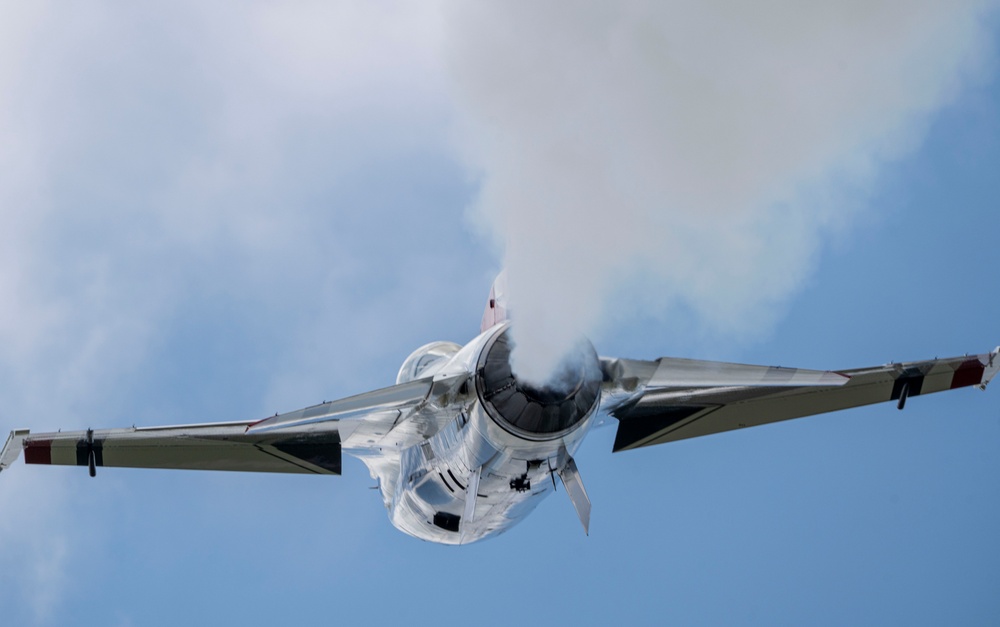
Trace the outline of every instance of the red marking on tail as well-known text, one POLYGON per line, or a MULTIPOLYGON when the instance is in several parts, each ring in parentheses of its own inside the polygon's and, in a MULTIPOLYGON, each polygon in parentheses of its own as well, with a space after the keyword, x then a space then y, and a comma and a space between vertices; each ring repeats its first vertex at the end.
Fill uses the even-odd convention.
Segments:
POLYGON ((501 272, 494 281, 491 288, 487 305, 484 312, 481 324, 481 332, 483 332, 499 323, 506 321, 508 314, 506 304, 506 277, 505 272, 501 272))

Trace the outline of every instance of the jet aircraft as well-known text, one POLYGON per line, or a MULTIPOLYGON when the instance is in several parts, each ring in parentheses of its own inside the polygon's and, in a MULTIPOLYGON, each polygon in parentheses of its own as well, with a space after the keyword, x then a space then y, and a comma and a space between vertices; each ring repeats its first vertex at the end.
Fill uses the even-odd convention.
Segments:
POLYGON ((342 452, 363 460, 375 480, 392 524, 413 537, 445 544, 463 544, 498 535, 518 523, 561 482, 588 534, 591 504, 573 456, 592 426, 610 417, 618 420, 614 452, 893 400, 901 410, 911 397, 964 387, 985 387, 1000 367, 1000 347, 984 354, 835 371, 820 371, 663 357, 654 361, 599 357, 588 340, 565 365, 559 384, 539 387, 518 379, 510 367, 511 340, 504 274, 492 286, 479 335, 464 346, 449 342, 434 342, 418 348, 404 361, 393 386, 259 420, 183 425, 32 433, 27 429, 13 430, 0 453, 0 471, 9 467, 24 450, 25 463, 87 466, 92 477, 99 467, 126 467, 273 472, 340 475, 342 452))

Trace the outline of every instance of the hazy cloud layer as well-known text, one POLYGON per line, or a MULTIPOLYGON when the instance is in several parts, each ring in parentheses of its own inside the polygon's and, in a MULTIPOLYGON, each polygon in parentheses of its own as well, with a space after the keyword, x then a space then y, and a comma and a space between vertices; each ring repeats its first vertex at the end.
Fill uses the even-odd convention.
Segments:
MULTIPOLYGON (((862 184, 872 165, 919 140, 920 123, 962 82, 957 68, 973 68, 981 35, 972 10, 906 7, 841 24, 833 8, 819 9, 812 28, 791 8, 787 24, 711 11, 711 6, 530 5, 448 5, 443 14, 407 3, 174 3, 164 8, 0 2, 0 428, 80 428, 258 417, 372 386, 370 363, 403 359, 406 350, 435 337, 465 341, 475 330, 482 304, 465 301, 469 290, 485 301, 487 272, 458 215, 467 199, 444 139, 454 115, 446 63, 452 64, 467 124, 455 133, 484 178, 479 210, 505 247, 521 318, 547 324, 553 311, 572 309, 555 328, 538 327, 548 340, 595 324, 619 273, 642 271, 657 289, 654 305, 684 302, 726 329, 765 318, 806 273, 823 230, 839 220, 829 181, 832 175, 862 184)), ((80 563, 81 544, 128 564, 110 534, 140 519, 169 526, 170 509, 131 510, 136 494, 109 472, 93 483, 83 474, 19 466, 0 477, 0 597, 12 623, 44 622, 56 603, 78 608, 92 601, 75 579, 94 565, 80 563)), ((176 481, 191 488, 221 479, 140 474, 145 499, 167 504, 176 481)), ((256 495, 248 501, 246 537, 259 533, 256 495)), ((315 509, 327 502, 302 484, 315 509)), ((219 535, 239 546, 238 533, 224 528, 219 535)))
MULTIPOLYGON (((323 3, 175 3, 152 9, 97 2, 84 5, 0 3, 0 309, 0 427, 40 430, 225 419, 229 412, 250 414, 316 402, 321 394, 363 380, 365 359, 400 350, 391 319, 400 302, 413 303, 394 276, 434 253, 444 258, 449 249, 409 249, 403 245, 432 227, 402 216, 390 224, 383 214, 434 201, 390 186, 411 183, 394 164, 442 153, 448 116, 436 15, 401 3, 338 5, 323 3), (378 294, 349 289, 359 281, 384 281, 378 294), (357 255, 383 245, 385 267, 357 255), (328 359, 333 349, 360 356, 353 364, 328 359), (358 332, 364 323, 380 329, 377 344, 358 332), (268 372, 255 385, 247 378, 257 369, 268 372), (378 193, 368 193, 374 180, 384 181, 378 193)), ((0 479, 0 593, 11 621, 45 620, 56 600, 72 600, 65 573, 82 571, 64 530, 84 533, 90 517, 78 515, 83 497, 69 492, 60 477, 17 466, 0 479)), ((430 309, 408 312, 414 322, 440 313, 430 309)), ((449 209, 456 224, 461 202, 449 209)))
POLYGON ((984 16, 997 3, 974 0, 952 3, 883 0, 874 2, 734 3, 725 1, 621 2, 468 3, 450 6, 447 55, 458 84, 466 126, 460 140, 472 165, 480 170, 482 187, 475 211, 503 248, 520 349, 513 355, 523 376, 543 377, 576 335, 594 330, 614 293, 616 306, 687 309, 715 331, 735 335, 772 322, 775 312, 807 275, 825 234, 861 205, 866 183, 882 164, 918 145, 929 118, 993 57, 984 16))

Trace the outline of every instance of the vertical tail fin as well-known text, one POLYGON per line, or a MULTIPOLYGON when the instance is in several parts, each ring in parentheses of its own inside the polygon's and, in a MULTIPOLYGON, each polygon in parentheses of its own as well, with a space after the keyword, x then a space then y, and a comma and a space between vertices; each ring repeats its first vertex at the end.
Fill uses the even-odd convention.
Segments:
POLYGON ((480 332, 484 332, 488 329, 508 319, 507 298, 507 289, 506 272, 502 271, 496 278, 492 284, 488 300, 481 323, 481 328, 480 332))

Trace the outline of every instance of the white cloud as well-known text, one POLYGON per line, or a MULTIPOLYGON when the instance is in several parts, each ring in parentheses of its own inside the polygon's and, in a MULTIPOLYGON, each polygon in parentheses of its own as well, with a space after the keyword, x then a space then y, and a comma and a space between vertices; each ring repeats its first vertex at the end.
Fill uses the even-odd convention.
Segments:
MULTIPOLYGON (((373 245, 373 238, 338 231, 337 222, 364 218, 365 198, 351 204, 329 191, 352 187, 354 177, 376 179, 378 159, 441 151, 442 129, 448 117, 435 14, 401 2, 331 7, 323 3, 229 3, 225 5, 181 2, 161 7, 125 7, 108 3, 72 7, 43 3, 0 5, 0 247, 0 392, 5 404, 0 429, 27 426, 35 430, 109 425, 167 412, 142 402, 136 387, 163 365, 147 360, 168 353, 186 312, 230 307, 238 316, 225 331, 282 313, 288 339, 271 357, 275 363, 297 363, 296 351, 309 356, 316 346, 296 338, 316 338, 335 322, 323 319, 335 299, 312 288, 336 286, 341 276, 367 268, 353 258, 373 245)), ((9 574, 3 595, 15 615, 46 623, 45 607, 65 597, 66 571, 77 571, 76 548, 66 541, 72 498, 36 468, 14 467, 0 479, 0 567, 9 574)), ((383 230, 387 247, 402 235, 387 226, 383 230)), ((302 379, 330 376, 326 370, 300 371, 302 379)), ((283 387, 280 371, 270 384, 283 387)))

